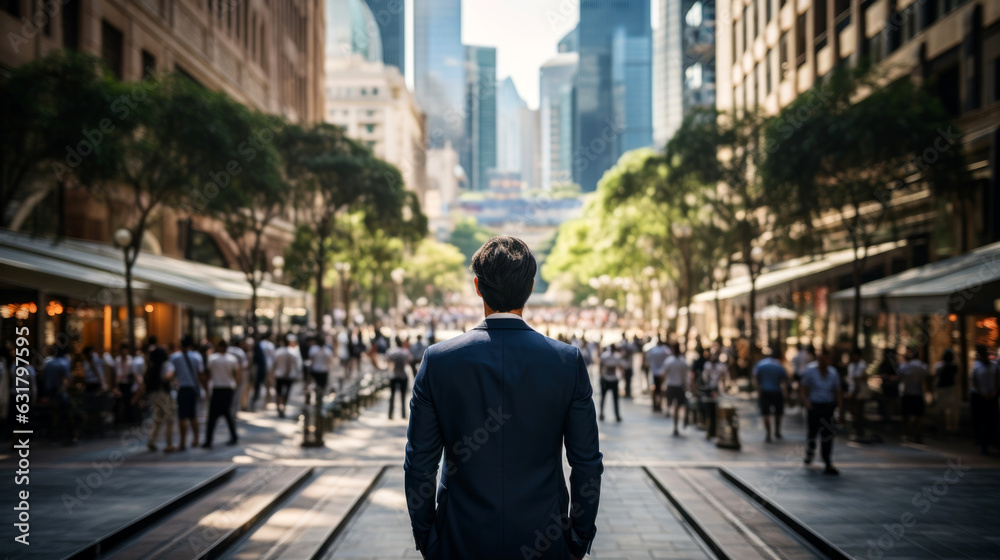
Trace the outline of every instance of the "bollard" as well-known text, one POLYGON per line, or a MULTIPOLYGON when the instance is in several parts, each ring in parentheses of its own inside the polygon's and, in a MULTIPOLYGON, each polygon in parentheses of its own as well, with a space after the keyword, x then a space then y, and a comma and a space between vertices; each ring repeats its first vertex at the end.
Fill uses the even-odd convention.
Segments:
POLYGON ((723 404, 718 407, 717 425, 718 434, 716 446, 720 448, 740 450, 741 446, 739 439, 739 421, 737 411, 735 406, 731 404, 723 404))
POLYGON ((321 447, 324 445, 323 436, 322 404, 319 391, 314 390, 312 396, 311 403, 304 408, 303 421, 303 436, 302 447, 321 447))

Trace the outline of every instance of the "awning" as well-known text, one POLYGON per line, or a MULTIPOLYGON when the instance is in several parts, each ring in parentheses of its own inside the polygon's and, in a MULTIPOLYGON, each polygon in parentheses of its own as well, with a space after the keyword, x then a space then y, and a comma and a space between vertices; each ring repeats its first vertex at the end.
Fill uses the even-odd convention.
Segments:
POLYGON ((754 313, 755 314, 755 318, 765 320, 795 319, 798 317, 798 313, 794 310, 785 308, 775 305, 770 305, 754 313))
MULTIPOLYGON (((848 265, 855 260, 854 250, 849 249, 828 253, 818 258, 808 257, 793 259, 769 266, 757 279, 756 286, 758 291, 780 286, 790 282, 833 272, 836 268, 848 265)), ((718 299, 725 300, 749 294, 752 288, 749 276, 742 276, 731 280, 718 290, 718 299)), ((871 257, 904 247, 907 241, 886 242, 869 248, 867 256, 871 257)), ((693 298, 693 302, 708 302, 716 300, 716 291, 709 291, 698 294, 693 298)))
MULTIPOLYGON (((112 274, 81 265, 49 258, 0 244, 0 266, 3 270, 0 282, 26 287, 48 293, 90 302, 92 307, 124 304, 124 280, 121 274, 112 274)), ((149 285, 144 282, 133 281, 133 289, 139 298, 148 297, 149 285)))
MULTIPOLYGON (((918 267, 881 279, 863 284, 861 288, 861 296, 867 312, 882 311, 897 313, 928 315, 942 315, 961 312, 996 312, 995 302, 1000 299, 1000 242, 979 248, 967 254, 918 267)), ((854 289, 838 291, 830 297, 842 303, 853 301, 854 289)))
MULTIPOLYGON (((222 310, 234 313, 244 313, 252 292, 242 272, 145 252, 140 255, 133 268, 133 284, 146 290, 145 299, 181 304, 200 311, 222 310)), ((0 231, 0 249, 19 252, 10 259, 32 268, 46 270, 71 267, 77 268, 81 278, 92 278, 110 289, 122 290, 124 286, 122 254, 120 250, 110 245, 86 241, 66 239, 54 244, 50 239, 32 237, 19 233, 0 231)), ((286 305, 306 306, 306 292, 265 281, 258 289, 258 298, 262 303, 268 300, 280 300, 286 305)), ((22 278, 20 283, 32 281, 32 273, 22 278)))

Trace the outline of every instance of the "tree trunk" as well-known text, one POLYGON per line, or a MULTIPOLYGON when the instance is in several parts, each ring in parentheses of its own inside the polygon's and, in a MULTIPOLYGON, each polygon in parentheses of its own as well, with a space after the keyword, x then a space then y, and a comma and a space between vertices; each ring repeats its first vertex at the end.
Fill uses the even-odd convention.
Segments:
POLYGON ((854 263, 852 274, 852 280, 854 284, 853 316, 852 321, 852 342, 851 346, 852 350, 859 350, 860 346, 858 340, 860 332, 861 314, 861 262, 856 259, 854 263))
MULTIPOLYGON (((129 258, 128 253, 128 249, 123 250, 125 270, 124 275, 125 283, 127 319, 127 342, 129 346, 130 354, 134 354, 136 348, 135 333, 135 320, 134 297, 132 285, 132 265, 135 261, 129 258)), ((149 325, 147 325, 147 334, 149 330, 149 325)))
POLYGON ((322 248, 318 254, 316 273, 315 309, 317 329, 321 331, 323 323, 323 302, 324 298, 323 281, 325 274, 325 256, 321 254, 322 248))
POLYGON ((376 302, 378 290, 378 285, 376 279, 377 275, 373 273, 372 278, 371 294, 370 309, 371 320, 373 324, 376 322, 376 302))
POLYGON ((258 320, 256 314, 258 295, 257 296, 258 288, 256 280, 250 281, 251 287, 251 294, 250 307, 248 319, 248 329, 252 334, 256 334, 258 320))

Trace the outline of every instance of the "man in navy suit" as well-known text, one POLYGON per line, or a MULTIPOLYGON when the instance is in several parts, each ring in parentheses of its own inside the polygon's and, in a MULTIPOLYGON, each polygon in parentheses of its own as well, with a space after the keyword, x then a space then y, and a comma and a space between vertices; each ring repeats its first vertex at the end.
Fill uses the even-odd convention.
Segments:
POLYGON ((473 257, 472 266, 477 292, 484 300, 485 321, 467 333, 428 348, 414 383, 404 467, 406 496, 416 547, 426 559, 506 560, 583 558, 594 539, 603 465, 591 384, 583 357, 578 348, 549 339, 529 327, 520 315, 533 288, 537 263, 524 241, 510 236, 496 236, 484 244, 473 257), (571 470, 569 492, 565 482, 562 460, 563 444, 571 470), (438 472, 444 450, 444 461, 439 485, 438 472))

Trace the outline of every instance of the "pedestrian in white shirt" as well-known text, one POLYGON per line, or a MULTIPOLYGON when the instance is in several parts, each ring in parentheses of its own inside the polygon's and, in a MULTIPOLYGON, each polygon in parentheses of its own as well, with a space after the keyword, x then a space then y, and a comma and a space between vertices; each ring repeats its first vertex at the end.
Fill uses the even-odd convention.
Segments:
POLYGON ((925 406, 925 396, 929 391, 929 373, 927 365, 919 358, 918 350, 912 347, 907 349, 907 360, 899 367, 899 373, 902 386, 901 409, 903 420, 903 437, 917 443, 922 443, 921 433, 922 425, 922 418, 925 406))
MULTIPOLYGON (((318 337, 313 337, 310 341, 310 347, 308 355, 308 366, 313 387, 318 393, 318 398, 322 398, 325 394, 328 384, 329 374, 333 357, 333 352, 331 348, 320 341, 318 337)), ((307 403, 311 401, 308 394, 306 398, 307 403)))
MULTIPOLYGON (((679 436, 680 409, 687 406, 686 399, 686 394, 691 373, 691 369, 684 356, 681 354, 679 344, 674 341, 671 345, 671 352, 664 364, 663 371, 667 409, 667 417, 673 412, 673 436, 679 436)), ((687 417, 685 413, 685 429, 687 417)))
POLYGON ((225 352, 234 356, 244 375, 241 375, 239 381, 234 397, 231 404, 233 415, 236 416, 237 411, 241 409, 243 396, 248 388, 247 376, 245 373, 249 371, 249 358, 247 352, 242 348, 243 340, 239 337, 233 337, 225 348, 225 352))
POLYGON ((275 353, 274 368, 274 373, 276 388, 276 404, 279 417, 284 418, 289 395, 296 376, 302 369, 302 358, 295 335, 289 334, 285 342, 279 341, 280 346, 275 353))
POLYGON ((227 352, 227 343, 223 339, 216 347, 214 352, 209 355, 207 368, 209 373, 209 389, 211 393, 205 439, 202 448, 211 448, 217 420, 221 417, 225 418, 230 434, 230 439, 226 445, 235 445, 238 441, 236 424, 231 402, 243 376, 242 368, 239 364, 235 354, 227 352))

